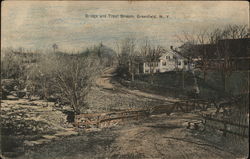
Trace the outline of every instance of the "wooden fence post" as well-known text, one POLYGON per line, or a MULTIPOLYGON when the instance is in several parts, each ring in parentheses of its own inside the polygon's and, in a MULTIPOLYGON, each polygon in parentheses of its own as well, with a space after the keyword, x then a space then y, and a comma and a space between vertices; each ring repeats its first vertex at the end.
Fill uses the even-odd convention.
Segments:
POLYGON ((226 136, 227 126, 227 125, 228 124, 224 123, 223 136, 226 136))

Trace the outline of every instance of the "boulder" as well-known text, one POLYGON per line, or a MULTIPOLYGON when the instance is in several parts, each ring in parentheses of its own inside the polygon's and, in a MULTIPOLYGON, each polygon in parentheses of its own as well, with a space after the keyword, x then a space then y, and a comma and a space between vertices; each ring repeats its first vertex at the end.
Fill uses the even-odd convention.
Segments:
POLYGON ((16 93, 18 98, 22 98, 26 96, 26 92, 24 91, 17 91, 16 93))
POLYGON ((7 99, 7 95, 9 95, 9 92, 4 88, 2 88, 1 91, 1 98, 2 100, 6 100, 7 99))

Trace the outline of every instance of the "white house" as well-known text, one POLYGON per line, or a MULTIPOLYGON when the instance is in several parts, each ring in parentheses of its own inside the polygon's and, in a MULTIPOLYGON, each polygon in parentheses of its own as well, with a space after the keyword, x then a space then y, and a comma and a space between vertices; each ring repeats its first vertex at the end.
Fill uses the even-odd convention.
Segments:
POLYGON ((147 74, 153 71, 153 73, 160 72, 165 72, 179 70, 183 70, 187 71, 192 69, 192 65, 188 63, 188 60, 177 53, 172 51, 169 51, 165 53, 156 61, 154 62, 144 62, 143 65, 143 73, 147 74))

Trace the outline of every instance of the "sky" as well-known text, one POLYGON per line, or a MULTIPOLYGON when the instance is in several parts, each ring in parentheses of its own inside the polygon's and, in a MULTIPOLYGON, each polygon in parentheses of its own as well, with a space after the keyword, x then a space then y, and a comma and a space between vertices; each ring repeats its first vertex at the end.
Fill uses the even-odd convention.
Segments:
POLYGON ((139 43, 144 39, 149 39, 152 43, 166 47, 179 45, 175 37, 183 32, 193 32, 205 29, 212 29, 218 27, 222 27, 229 24, 235 24, 248 25, 249 21, 249 5, 247 1, 232 1, 228 2, 224 1, 197 1, 193 2, 189 1, 185 2, 175 1, 143 1, 132 2, 122 1, 88 1, 48 1, 44 2, 40 1, 3 1, 1 8, 1 48, 10 47, 16 48, 21 47, 29 49, 50 49, 55 42, 58 45, 60 50, 71 50, 78 51, 102 42, 105 45, 115 48, 117 42, 128 37, 135 38, 139 43), (137 18, 137 15, 144 16, 156 16, 156 18, 137 18), (134 18, 121 18, 120 15, 127 15, 134 16, 134 18), (100 18, 99 15, 106 15, 106 18, 100 18), (86 14, 93 15, 92 17, 86 17, 86 14), (162 18, 158 18, 161 14, 162 18), (114 16, 108 16, 109 14, 114 16))

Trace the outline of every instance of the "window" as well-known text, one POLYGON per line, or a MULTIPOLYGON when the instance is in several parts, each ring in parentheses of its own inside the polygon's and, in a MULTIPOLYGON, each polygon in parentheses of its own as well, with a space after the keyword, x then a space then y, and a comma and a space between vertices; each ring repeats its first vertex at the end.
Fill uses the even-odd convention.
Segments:
POLYGON ((178 65, 181 65, 181 61, 178 61, 178 65))
POLYGON ((162 66, 166 66, 166 61, 163 61, 162 64, 162 66))
POLYGON ((148 68, 146 71, 145 69, 145 73, 148 73, 149 72, 148 68))
POLYGON ((166 59, 170 59, 170 56, 166 56, 166 59))
POLYGON ((187 65, 189 63, 186 61, 184 61, 184 65, 187 65))

